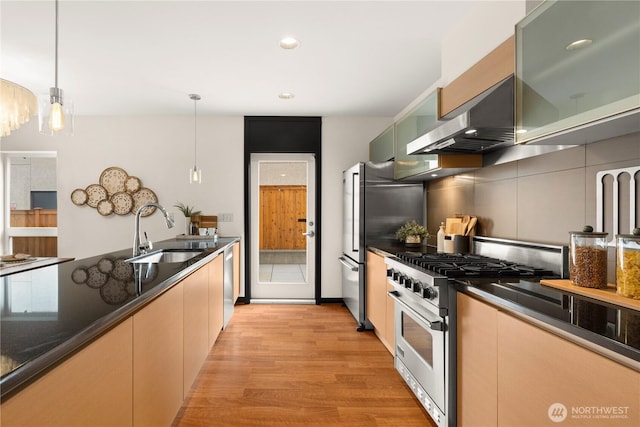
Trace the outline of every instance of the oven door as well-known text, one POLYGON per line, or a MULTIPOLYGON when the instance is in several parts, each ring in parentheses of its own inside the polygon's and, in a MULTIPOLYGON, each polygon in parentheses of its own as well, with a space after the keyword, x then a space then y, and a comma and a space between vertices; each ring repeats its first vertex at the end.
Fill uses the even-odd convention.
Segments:
POLYGON ((396 346, 395 353, 396 358, 403 363, 430 398, 443 414, 446 414, 445 399, 445 320, 421 306, 416 306, 404 301, 400 293, 396 291, 388 293, 395 301, 395 342, 396 346))

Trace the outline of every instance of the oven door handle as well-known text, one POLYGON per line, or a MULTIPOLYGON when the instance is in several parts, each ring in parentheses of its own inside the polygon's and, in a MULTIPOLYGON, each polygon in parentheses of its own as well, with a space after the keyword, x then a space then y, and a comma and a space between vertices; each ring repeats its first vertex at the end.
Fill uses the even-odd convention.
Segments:
POLYGON ((428 324, 431 330, 440 331, 444 331, 444 326, 442 321, 431 321, 428 319, 426 319, 424 315, 422 315, 408 305, 399 298, 400 293, 396 290, 387 292, 387 295, 392 298, 404 308, 415 316, 424 321, 428 324))

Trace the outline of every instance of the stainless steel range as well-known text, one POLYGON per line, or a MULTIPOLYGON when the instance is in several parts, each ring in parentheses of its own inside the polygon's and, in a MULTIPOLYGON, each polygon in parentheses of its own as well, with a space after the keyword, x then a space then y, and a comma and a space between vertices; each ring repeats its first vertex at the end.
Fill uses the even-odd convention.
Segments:
POLYGON ((544 277, 565 277, 567 253, 566 247, 535 244, 501 239, 473 237, 474 254, 443 254, 416 252, 404 252, 386 258, 388 282, 395 288, 389 294, 395 301, 395 367, 438 426, 452 427, 456 425, 456 294, 454 280, 475 279, 486 281, 503 281, 508 278, 521 278, 534 281, 544 277))

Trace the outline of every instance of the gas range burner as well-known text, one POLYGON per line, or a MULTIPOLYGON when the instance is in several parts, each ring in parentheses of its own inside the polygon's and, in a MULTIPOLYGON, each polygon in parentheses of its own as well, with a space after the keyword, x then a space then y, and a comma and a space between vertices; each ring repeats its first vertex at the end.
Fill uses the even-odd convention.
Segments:
POLYGON ((536 277, 553 275, 552 271, 519 264, 503 260, 472 254, 424 254, 413 252, 396 253, 396 255, 403 263, 416 266, 451 278, 468 277, 536 277))

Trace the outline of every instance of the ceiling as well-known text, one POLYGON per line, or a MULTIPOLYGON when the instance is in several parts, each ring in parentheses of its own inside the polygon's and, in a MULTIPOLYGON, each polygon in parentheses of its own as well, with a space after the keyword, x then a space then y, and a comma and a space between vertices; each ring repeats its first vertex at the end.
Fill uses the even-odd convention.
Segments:
MULTIPOLYGON (((198 114, 238 115, 394 116, 440 77, 440 46, 442 38, 473 9, 475 1, 253 1, 82 1, 60 1, 59 10, 59 86, 73 102, 76 115, 170 115, 193 114, 193 102, 187 96, 191 93, 199 93, 198 114), (287 35, 295 36, 302 43, 298 49, 284 50, 278 46, 279 39, 287 35), (295 98, 284 100, 277 96, 283 92, 292 92, 295 98)), ((26 87, 38 94, 46 94, 54 84, 54 1, 2 0, 0 4, 1 76, 26 87)))

